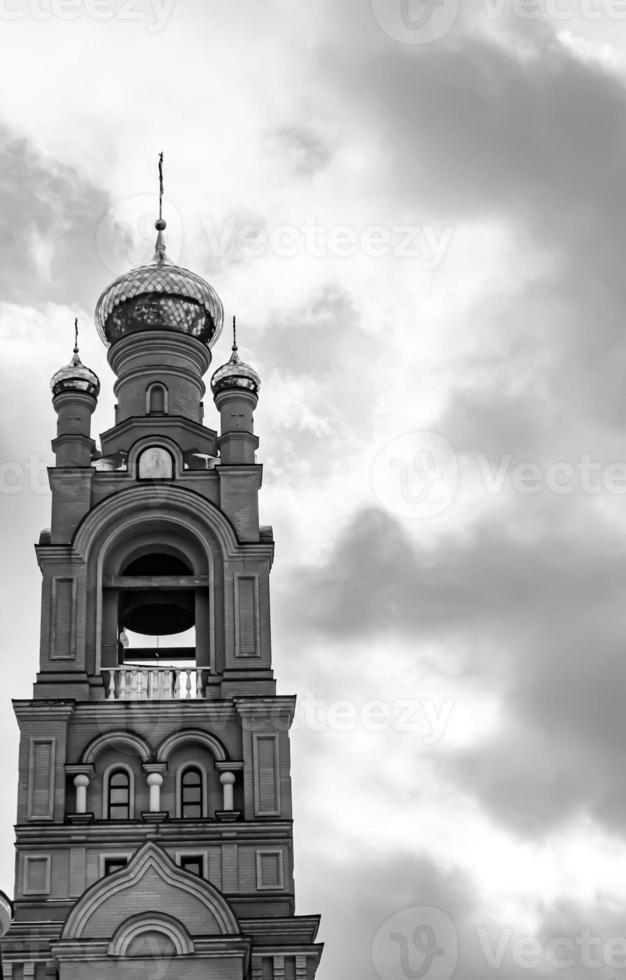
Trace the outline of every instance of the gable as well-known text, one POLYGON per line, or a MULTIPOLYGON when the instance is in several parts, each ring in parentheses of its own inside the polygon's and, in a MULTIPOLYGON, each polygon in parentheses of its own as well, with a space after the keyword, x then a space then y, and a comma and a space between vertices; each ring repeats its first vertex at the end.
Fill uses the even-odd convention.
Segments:
POLYGON ((154 844, 148 843, 137 852, 125 869, 100 880, 83 894, 72 910, 65 924, 61 939, 66 940, 84 938, 95 939, 110 938, 129 917, 149 913, 168 913, 184 924, 190 936, 214 937, 240 934, 238 924, 224 897, 208 882, 177 867, 167 854, 154 844))

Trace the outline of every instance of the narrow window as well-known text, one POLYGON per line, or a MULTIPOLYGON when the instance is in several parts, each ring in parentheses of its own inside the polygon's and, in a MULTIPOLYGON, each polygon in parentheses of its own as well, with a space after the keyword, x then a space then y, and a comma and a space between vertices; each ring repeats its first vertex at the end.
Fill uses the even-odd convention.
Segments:
POLYGON ((195 767, 189 767, 184 771, 181 782, 181 817, 185 819, 202 819, 203 811, 203 796, 202 775, 200 770, 195 767))
POLYGON ((165 386, 159 383, 151 385, 148 389, 147 394, 147 410, 148 414, 165 414, 167 411, 167 392, 165 386))
POLYGON ((203 859, 202 855, 183 855, 180 859, 180 865, 181 869, 190 873, 195 874, 201 877, 203 876, 203 859))
POLYGON ((123 769, 116 769, 109 775, 108 796, 108 819, 113 820, 128 820, 130 817, 130 778, 128 772, 123 769))
POLYGON ((127 858, 105 858, 104 863, 104 875, 107 876, 123 869, 127 866, 128 860, 127 858))

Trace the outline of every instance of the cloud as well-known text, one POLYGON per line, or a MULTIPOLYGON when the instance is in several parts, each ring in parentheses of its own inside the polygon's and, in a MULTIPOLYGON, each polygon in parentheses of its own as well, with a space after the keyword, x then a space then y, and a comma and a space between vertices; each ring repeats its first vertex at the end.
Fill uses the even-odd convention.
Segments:
POLYGON ((496 692, 503 701, 503 725, 486 742, 458 750, 439 745, 433 755, 442 775, 475 796, 493 817, 521 833, 541 836, 556 825, 583 812, 605 823, 612 832, 620 829, 626 792, 615 776, 626 731, 619 693, 626 683, 626 660, 620 655, 626 620, 621 598, 626 587, 626 556, 617 550, 611 529, 588 513, 578 535, 573 535, 567 516, 562 527, 556 505, 548 500, 539 514, 540 535, 517 534, 523 501, 500 523, 480 524, 464 537, 439 540, 436 547, 422 546, 406 534, 399 522, 380 510, 363 511, 344 529, 325 563, 290 571, 290 588, 280 594, 280 612, 302 643, 303 629, 312 646, 343 637, 346 659, 338 676, 355 675, 354 698, 363 694, 363 664, 358 665, 359 645, 382 641, 411 643, 414 663, 444 674, 451 661, 444 654, 439 665, 432 658, 432 642, 455 650, 454 673, 496 692))
POLYGON ((602 972, 610 977, 623 967, 625 946, 623 919, 617 909, 567 900, 546 903, 539 898, 517 922, 507 921, 504 908, 494 910, 460 867, 440 865, 436 860, 407 850, 384 864, 368 853, 359 860, 336 862, 316 853, 317 881, 307 889, 314 903, 327 905, 329 913, 323 920, 319 938, 326 943, 325 958, 334 964, 336 977, 353 973, 363 980, 389 980, 393 977, 417 975, 429 965, 426 975, 452 977, 460 974, 468 980, 480 980, 492 974, 504 980, 519 980, 530 975, 548 978, 563 976, 565 968, 571 980, 586 980, 602 972), (341 883, 342 889, 328 888, 328 882, 341 883))
POLYGON ((277 162, 281 160, 288 171, 295 175, 308 177, 323 169, 329 161, 332 155, 332 148, 327 140, 310 125, 303 125, 297 122, 290 126, 282 126, 268 133, 266 143, 268 151, 277 158, 277 162))
POLYGON ((91 307, 97 294, 96 287, 101 268, 96 251, 96 227, 108 208, 107 193, 93 185, 75 169, 58 160, 47 157, 32 143, 4 127, 0 127, 0 197, 3 232, 0 245, 0 292, 4 301, 30 305, 49 302, 60 302, 91 307))
MULTIPOLYGON (((325 908, 326 974, 377 977, 369 944, 391 914, 420 904, 446 909, 460 932, 463 976, 481 978, 488 972, 475 944, 475 930, 509 914, 505 899, 524 875, 494 844, 504 836, 538 848, 574 822, 623 836, 621 766, 625 563, 622 555, 620 501, 570 496, 483 495, 475 507, 465 487, 442 525, 403 525, 383 510, 365 507, 371 446, 381 437, 426 424, 450 439, 464 467, 479 451, 490 461, 576 459, 586 450, 605 460, 619 457, 626 414, 623 259, 624 90, 621 78, 562 45, 546 24, 497 23, 490 38, 477 34, 475 17, 437 45, 399 46, 377 28, 368 4, 345 1, 340 13, 328 4, 294 13, 287 2, 270 6, 179 10, 159 40, 111 24, 111 37, 54 24, 56 45, 38 29, 35 51, 82 52, 86 77, 125 57, 142 71, 121 71, 87 98, 68 74, 50 84, 58 111, 47 121, 25 78, 16 115, 48 145, 59 146, 59 120, 72 119, 67 161, 88 155, 94 179, 5 128, 0 141, 4 235, 0 287, 4 298, 22 306, 64 303, 51 328, 60 331, 74 303, 90 311, 109 275, 97 254, 95 230, 115 194, 152 193, 145 160, 127 153, 128 141, 168 151, 168 191, 184 186, 180 207, 190 267, 214 271, 225 299, 240 309, 242 354, 261 370, 263 385, 257 423, 266 475, 264 519, 277 520, 278 560, 273 579, 276 662, 280 684, 359 704, 373 697, 454 699, 459 735, 428 746, 416 733, 296 733, 305 754, 293 773, 308 794, 297 845, 319 882, 297 881, 311 909, 325 908), (414 260, 337 260, 331 255, 216 262, 197 215, 214 211, 217 228, 232 214, 268 229, 313 215, 326 227, 423 222, 453 225, 455 234, 440 267, 427 273, 414 260), (498 863, 499 875, 491 916, 481 889, 498 863), (314 539, 315 561, 302 558, 302 539, 314 539), (482 714, 489 699, 497 707, 488 725, 482 714), (158 117, 150 112, 153 92, 160 91, 158 117), (324 854, 319 853, 319 826, 326 826, 324 854), (163 88, 163 57, 172 68, 163 88), (456 846, 457 863, 441 857, 456 846), (206 54, 205 16, 213 55, 206 54)), ((22 461, 25 438, 43 455, 34 425, 19 426, 20 403, 53 428, 47 378, 63 359, 43 343, 48 325, 41 312, 20 361, 4 358, 7 454, 22 461)), ((546 867, 538 861, 530 912, 544 937, 591 920, 601 929, 601 912, 572 903, 540 907, 546 867)), ((17 553, 20 517, 37 531, 47 520, 42 496, 7 503, 6 538, 17 553)), ((11 609, 36 594, 34 562, 20 550, 33 582, 10 584, 11 609)), ((36 648, 36 625, 12 619, 11 642, 36 648)), ((3 323, 7 340, 27 337, 25 319, 12 309, 3 323)), ((498 975, 528 976, 508 957, 498 975)))
MULTIPOLYGON (((544 384, 544 398, 567 404, 578 414, 594 415, 605 425, 621 424, 626 414, 626 400, 622 380, 626 366, 623 321, 626 292, 622 270, 626 209, 622 179, 626 164, 626 136, 622 122, 626 108, 626 91, 620 75, 580 58, 560 43, 548 25, 513 20, 509 43, 473 34, 426 46, 395 45, 380 39, 346 47, 329 40, 319 48, 320 70, 334 104, 342 104, 348 130, 353 140, 370 139, 372 169, 379 177, 372 206, 386 194, 389 208, 406 215, 430 216, 462 227, 477 222, 502 222, 514 238, 517 251, 511 255, 506 282, 491 281, 476 307, 459 327, 481 352, 489 331, 500 338, 500 359, 493 365, 500 379, 508 367, 507 381, 522 361, 536 358, 544 384), (531 55, 520 55, 520 40, 530 46, 531 55)), ((494 377, 493 400, 502 392, 494 377)), ((353 28, 359 15, 351 6, 353 28)))

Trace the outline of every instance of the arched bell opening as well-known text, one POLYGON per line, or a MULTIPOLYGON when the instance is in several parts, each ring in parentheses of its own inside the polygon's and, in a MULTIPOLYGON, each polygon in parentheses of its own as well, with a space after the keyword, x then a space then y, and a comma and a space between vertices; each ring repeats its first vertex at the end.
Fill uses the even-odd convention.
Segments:
POLYGON ((119 668, 133 665, 155 667, 212 668, 212 582, 213 552, 208 553, 203 543, 175 526, 147 521, 139 533, 134 533, 132 542, 121 536, 105 557, 102 574, 102 668, 119 668))

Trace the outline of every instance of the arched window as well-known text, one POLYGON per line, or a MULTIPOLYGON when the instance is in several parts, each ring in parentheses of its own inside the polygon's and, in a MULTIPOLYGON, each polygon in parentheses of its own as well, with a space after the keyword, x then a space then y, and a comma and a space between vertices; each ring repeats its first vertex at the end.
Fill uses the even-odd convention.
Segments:
POLYGON ((167 397, 167 389, 162 383, 154 383, 148 387, 146 394, 147 403, 146 408, 148 414, 166 414, 168 410, 167 397))
POLYGON ((182 819, 202 819, 203 813, 203 782, 201 770, 194 766, 190 766, 183 771, 181 782, 181 802, 180 811, 182 819))
POLYGON ((126 820, 130 819, 130 776, 126 769, 118 768, 111 771, 108 778, 108 791, 107 798, 108 802, 107 813, 107 818, 111 820, 126 820))

